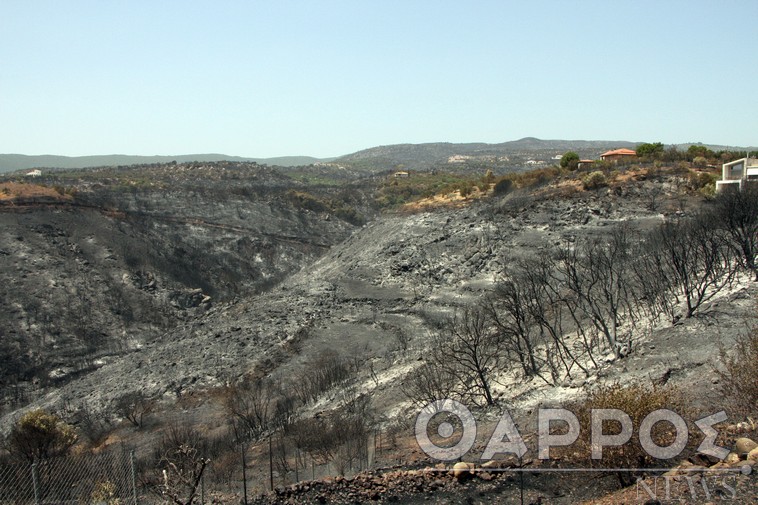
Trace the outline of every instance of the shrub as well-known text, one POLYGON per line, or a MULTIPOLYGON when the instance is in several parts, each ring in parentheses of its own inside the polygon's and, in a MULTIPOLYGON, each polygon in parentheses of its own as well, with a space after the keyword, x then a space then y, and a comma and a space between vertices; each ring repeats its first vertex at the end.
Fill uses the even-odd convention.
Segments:
POLYGON ((90 496, 93 502, 111 505, 120 505, 120 499, 118 498, 116 485, 108 480, 97 482, 90 496))
POLYGON ((502 178, 495 183, 493 191, 494 191, 494 195, 499 196, 504 195, 510 192, 512 188, 513 184, 512 180, 508 178, 502 178))
POLYGON ((723 368, 715 370, 719 378, 719 390, 730 406, 730 414, 743 418, 751 417, 755 419, 758 415, 758 326, 754 326, 750 331, 737 338, 732 353, 728 353, 726 349, 722 346, 719 353, 723 368))
POLYGON ((326 212, 328 209, 324 202, 316 196, 306 192, 293 190, 289 190, 285 195, 291 204, 298 208, 309 210, 316 212, 326 212))
POLYGON ((127 419, 135 428, 142 428, 145 423, 145 418, 151 414, 155 409, 156 404, 154 400, 147 397, 141 392, 128 393, 116 400, 114 407, 115 411, 118 415, 127 419))
POLYGON ((606 186, 607 184, 606 178, 602 171, 593 171, 582 179, 584 189, 589 190, 597 189, 606 186))
POLYGON ((461 197, 466 198, 471 195, 473 187, 474 186, 470 183, 461 183, 460 187, 459 188, 459 192, 461 197))
POLYGON ((560 168, 553 166, 510 175, 510 177, 518 188, 527 188, 540 186, 554 180, 560 176, 562 172, 560 168))
MULTIPOLYGON (((677 389, 669 387, 658 387, 636 383, 624 385, 616 383, 597 387, 589 395, 586 400, 578 402, 570 410, 576 414, 582 431, 576 443, 567 447, 562 451, 577 451, 572 456, 582 462, 595 467, 623 469, 657 467, 660 463, 647 453, 639 441, 639 426, 648 414, 660 409, 669 409, 686 418, 685 405, 682 395, 677 389), (627 414, 632 422, 633 432, 629 441, 620 446, 603 446, 601 459, 591 459, 592 444, 591 435, 591 413, 593 409, 618 409, 627 414)), ((676 433, 671 424, 664 422, 658 422, 652 428, 651 437, 658 446, 665 447, 673 443, 676 433)), ((621 432, 621 424, 617 421, 605 421, 603 425, 603 435, 617 434, 621 432)), ((630 485, 637 477, 629 472, 618 472, 617 476, 622 486, 630 485)))
POLYGON ((154 448, 153 459, 142 476, 143 482, 150 491, 159 498, 166 499, 169 503, 184 504, 190 504, 195 503, 195 498, 205 470, 210 461, 203 456, 208 450, 207 440, 197 431, 189 426, 172 425, 164 435, 162 440, 158 446, 154 448))
POLYGON ((57 416, 39 409, 29 412, 21 417, 12 429, 6 442, 6 446, 11 454, 23 457, 30 462, 38 461, 65 454, 76 443, 78 438, 73 427, 67 424, 57 416))
POLYGON ((715 192, 715 183, 718 177, 713 174, 707 173, 690 173, 687 180, 687 185, 691 190, 695 191, 699 191, 705 187, 712 186, 715 192))

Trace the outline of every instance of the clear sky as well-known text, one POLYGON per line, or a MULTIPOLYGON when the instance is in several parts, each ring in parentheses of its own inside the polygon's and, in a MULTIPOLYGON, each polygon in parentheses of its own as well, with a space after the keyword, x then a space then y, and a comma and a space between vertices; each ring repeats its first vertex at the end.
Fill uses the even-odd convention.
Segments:
POLYGON ((758 1, 634 0, 570 1, 274 0, 205 1, 131 0, 0 0, 0 153, 79 155, 104 154, 168 155, 211 152, 256 157, 290 155, 337 156, 377 145, 430 142, 499 142, 521 138, 695 142, 745 146, 758 144, 758 1))

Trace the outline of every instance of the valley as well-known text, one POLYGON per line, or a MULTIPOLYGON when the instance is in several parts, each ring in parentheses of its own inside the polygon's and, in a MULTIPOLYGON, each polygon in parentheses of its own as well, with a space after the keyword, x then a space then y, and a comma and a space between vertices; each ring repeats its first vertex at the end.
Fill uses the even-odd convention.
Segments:
MULTIPOLYGON (((2 293, 2 432, 7 435, 22 414, 42 407, 80 430, 81 451, 128 446, 140 461, 146 490, 156 482, 152 472, 172 430, 185 429, 211 457, 206 484, 220 503, 238 502, 242 476, 236 458, 241 444, 252 473, 244 477, 258 503, 299 503, 383 500, 411 503, 498 499, 500 503, 518 503, 514 476, 495 473, 491 479, 458 480, 420 470, 437 468, 413 440, 413 426, 422 400, 446 391, 467 404, 489 432, 503 411, 509 411, 526 433, 535 433, 534 409, 578 402, 596 387, 615 383, 672 385, 683 390, 693 411, 705 415, 724 409, 719 348, 732 349, 744 330, 754 325, 756 285, 731 251, 725 257, 735 268, 699 276, 707 295, 693 310, 682 293, 651 282, 645 258, 661 226, 675 228, 719 207, 704 189, 715 171, 685 162, 644 162, 599 167, 602 183, 591 182, 590 173, 551 167, 530 171, 503 166, 486 175, 478 163, 444 173, 437 158, 427 158, 408 181, 395 181, 396 161, 370 169, 320 165, 312 171, 232 161, 173 163, 50 172, 32 182, 41 189, 24 193, 14 188, 0 208, 0 289, 2 293), (621 305, 614 314, 601 305, 590 311, 581 299, 583 286, 568 284, 569 267, 581 269, 584 247, 601 257, 614 236, 625 243, 614 264, 627 266, 609 299, 621 305), (517 335, 507 304, 508 286, 527 287, 528 274, 545 267, 544 283, 556 289, 523 294, 546 304, 523 319, 529 328, 517 335), (487 384, 461 368, 447 369, 457 348, 439 362, 438 350, 480 332, 491 363, 480 370, 487 384), (127 419, 142 405, 145 424, 127 419), (279 457, 268 469, 272 438, 279 457), (447 383, 426 380, 425 369, 447 383), (499 195, 494 190, 503 179, 510 181, 499 195), (312 484, 298 483, 311 471, 312 484)), ((537 470, 527 478, 527 499, 559 504, 598 499, 617 490, 612 473, 601 479, 595 492, 578 481, 536 478, 537 470)), ((742 427, 719 441, 732 444, 736 434, 755 437, 756 427, 742 427)), ((745 420, 745 409, 729 410, 731 426, 745 420)), ((32 184, 12 174, 0 183, 32 184)))

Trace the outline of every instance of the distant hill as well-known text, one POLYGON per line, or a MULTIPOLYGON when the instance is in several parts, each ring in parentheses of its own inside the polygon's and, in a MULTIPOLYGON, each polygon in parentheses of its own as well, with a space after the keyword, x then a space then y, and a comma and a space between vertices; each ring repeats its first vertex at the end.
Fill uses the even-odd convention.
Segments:
POLYGON ((582 155, 598 154, 611 148, 635 148, 638 143, 626 141, 545 140, 529 137, 522 139, 495 144, 479 143, 441 143, 403 144, 375 147, 337 158, 336 162, 362 162, 371 161, 388 166, 400 164, 420 166, 443 163, 453 156, 484 157, 501 157, 519 155, 523 157, 531 154, 556 155, 571 150, 577 151, 582 155))
MULTIPOLYGON (((492 144, 482 143, 444 143, 400 144, 374 147, 337 158, 334 162, 381 169, 392 169, 401 165, 408 168, 421 169, 448 163, 458 164, 483 162, 489 164, 493 162, 500 166, 513 168, 523 167, 528 160, 538 160, 549 163, 557 156, 569 151, 576 151, 581 158, 597 159, 602 152, 612 149, 623 148, 635 149, 641 142, 602 140, 545 140, 532 137, 526 137, 518 140, 492 144)), ((675 144, 678 151, 685 151, 692 145, 703 145, 715 151, 723 150, 754 151, 756 147, 743 147, 696 143, 675 144)))
POLYGON ((0 154, 0 173, 37 168, 81 168, 105 166, 121 166, 141 164, 166 163, 171 161, 184 162, 199 161, 204 162, 227 161, 246 161, 269 165, 284 166, 298 166, 329 161, 333 158, 322 159, 305 156, 294 156, 267 158, 248 158, 216 154, 197 154, 170 156, 105 155, 73 157, 49 155, 0 154))

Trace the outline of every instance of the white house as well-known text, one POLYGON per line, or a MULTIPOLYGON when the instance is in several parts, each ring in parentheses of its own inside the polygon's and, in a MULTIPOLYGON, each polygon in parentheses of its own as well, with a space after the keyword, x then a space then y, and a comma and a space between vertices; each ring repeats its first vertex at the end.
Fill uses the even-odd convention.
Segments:
POLYGON ((28 177, 40 177, 42 174, 41 170, 37 169, 30 171, 25 174, 28 177))
POLYGON ((720 191, 727 187, 733 187, 742 189, 746 182, 758 182, 758 159, 748 158, 739 159, 722 165, 722 179, 716 182, 716 192, 720 191))

